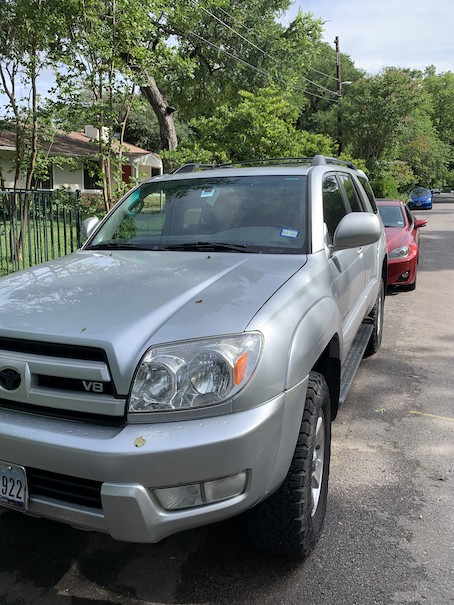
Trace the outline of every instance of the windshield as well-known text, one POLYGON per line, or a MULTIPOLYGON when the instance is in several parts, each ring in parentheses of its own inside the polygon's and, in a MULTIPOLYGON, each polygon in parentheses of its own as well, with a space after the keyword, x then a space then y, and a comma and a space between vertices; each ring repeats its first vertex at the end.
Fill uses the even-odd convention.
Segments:
POLYGON ((145 183, 136 189, 119 204, 91 241, 86 245, 85 249, 128 248, 154 250, 175 250, 272 253, 306 253, 306 176, 262 176, 195 178, 182 180, 154 181, 145 183))
POLYGON ((429 189, 425 188, 415 188, 411 193, 412 196, 428 196, 432 193, 431 192, 429 189))
POLYGON ((383 223, 385 227, 403 227, 405 224, 405 219, 402 210, 400 206, 383 206, 379 205, 379 212, 381 216, 383 223))

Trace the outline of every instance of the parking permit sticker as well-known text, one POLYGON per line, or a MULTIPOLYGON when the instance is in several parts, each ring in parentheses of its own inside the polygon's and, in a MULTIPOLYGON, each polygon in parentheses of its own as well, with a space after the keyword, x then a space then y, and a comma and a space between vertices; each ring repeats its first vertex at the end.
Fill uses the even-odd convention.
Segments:
POLYGON ((207 190, 203 190, 201 193, 201 197, 211 197, 213 196, 215 191, 213 187, 212 189, 207 190))
POLYGON ((296 238, 299 236, 299 232, 300 231, 291 229, 285 228, 283 228, 280 233, 281 238, 282 237, 292 238, 296 238))

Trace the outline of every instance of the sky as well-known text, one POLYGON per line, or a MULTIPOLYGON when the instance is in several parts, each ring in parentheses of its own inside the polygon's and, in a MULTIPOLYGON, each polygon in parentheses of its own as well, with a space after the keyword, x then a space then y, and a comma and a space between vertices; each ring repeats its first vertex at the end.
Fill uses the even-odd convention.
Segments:
POLYGON ((374 75, 387 66, 422 69, 430 65, 434 65, 437 73, 449 71, 454 72, 454 0, 296 0, 286 17, 286 21, 296 14, 299 7, 304 14, 309 12, 324 22, 324 40, 334 46, 334 37, 339 36, 340 51, 349 55, 356 66, 374 75))

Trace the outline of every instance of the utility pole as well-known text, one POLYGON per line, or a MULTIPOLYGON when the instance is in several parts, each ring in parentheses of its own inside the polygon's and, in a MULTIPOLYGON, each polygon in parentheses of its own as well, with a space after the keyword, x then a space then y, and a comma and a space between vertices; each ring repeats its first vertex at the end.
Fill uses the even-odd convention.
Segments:
POLYGON ((342 85, 341 72, 340 55, 339 38, 337 35, 334 41, 335 45, 336 57, 336 77, 337 87, 338 101, 337 120, 338 156, 342 153, 342 134, 341 111, 340 103, 342 96, 342 85))
POLYGON ((337 92, 340 99, 342 95, 342 87, 341 70, 340 51, 339 42, 339 38, 337 35, 335 39, 336 63, 336 74, 337 88, 337 92))

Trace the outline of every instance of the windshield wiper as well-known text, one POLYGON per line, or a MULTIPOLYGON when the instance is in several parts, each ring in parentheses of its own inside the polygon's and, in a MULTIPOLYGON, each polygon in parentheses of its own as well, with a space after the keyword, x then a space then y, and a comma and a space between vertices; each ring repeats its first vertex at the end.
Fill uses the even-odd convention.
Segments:
POLYGON ((122 250, 128 250, 130 249, 137 250, 160 251, 168 249, 167 248, 151 244, 148 245, 129 242, 111 241, 109 242, 101 242, 101 243, 88 246, 86 249, 91 250, 107 250, 111 249, 122 250))
POLYGON ((241 252, 249 251, 248 252, 254 251, 246 244, 236 244, 225 242, 206 242, 200 241, 198 242, 189 242, 171 245, 167 245, 167 249, 172 251, 189 250, 208 251, 227 250, 241 252))

